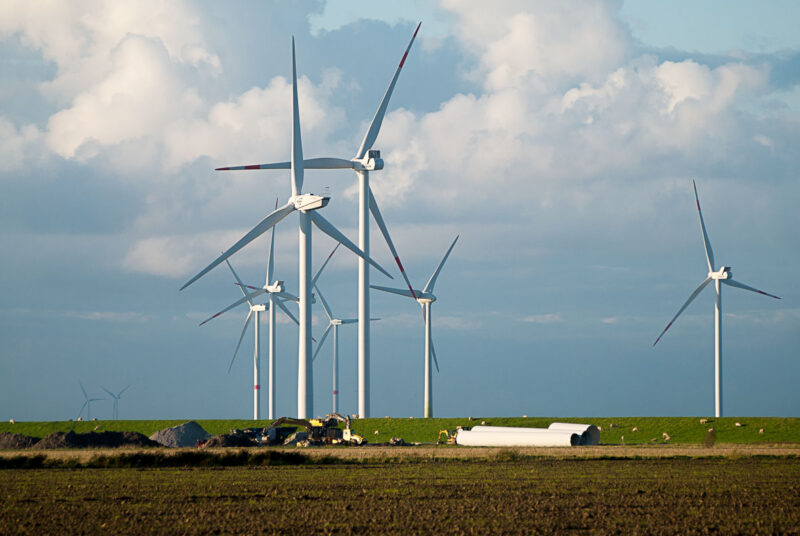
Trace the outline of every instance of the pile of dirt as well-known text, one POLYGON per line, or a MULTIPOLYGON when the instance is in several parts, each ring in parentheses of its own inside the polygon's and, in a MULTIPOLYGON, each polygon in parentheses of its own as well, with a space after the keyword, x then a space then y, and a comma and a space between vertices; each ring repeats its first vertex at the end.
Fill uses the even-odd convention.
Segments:
POLYGON ((0 449, 22 449, 31 447, 39 441, 39 438, 6 432, 2 432, 0 435, 0 449))
POLYGON ((105 448, 128 447, 160 447, 158 443, 137 432, 112 432, 112 431, 77 433, 71 431, 66 433, 62 432, 55 432, 38 441, 32 448, 37 449, 72 448, 105 448))
POLYGON ((194 421, 190 421, 183 424, 161 430, 151 435, 149 439, 167 447, 194 447, 198 441, 203 441, 210 437, 210 434, 203 429, 199 424, 194 421))
POLYGON ((242 434, 222 434, 220 435, 212 436, 205 442, 204 447, 249 447, 258 446, 258 444, 252 439, 246 435, 242 434))

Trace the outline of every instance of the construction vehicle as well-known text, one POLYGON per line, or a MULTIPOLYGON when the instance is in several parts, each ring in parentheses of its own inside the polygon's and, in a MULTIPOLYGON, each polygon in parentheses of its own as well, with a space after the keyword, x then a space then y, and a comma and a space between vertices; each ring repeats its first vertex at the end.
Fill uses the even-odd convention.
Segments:
POLYGON ((288 440, 294 441, 298 444, 311 445, 340 444, 361 445, 367 442, 363 437, 353 433, 350 428, 350 418, 335 413, 326 415, 325 419, 295 419, 287 417, 282 417, 273 422, 269 428, 265 429, 262 435, 270 445, 283 444, 288 440), (305 428, 305 432, 298 432, 292 438, 293 430, 283 425, 305 428), (344 429, 337 428, 340 421, 346 424, 344 429))
POLYGON ((437 439, 437 444, 449 444, 453 445, 456 444, 456 437, 460 429, 460 426, 457 430, 451 431, 444 429, 439 431, 439 435, 437 439))

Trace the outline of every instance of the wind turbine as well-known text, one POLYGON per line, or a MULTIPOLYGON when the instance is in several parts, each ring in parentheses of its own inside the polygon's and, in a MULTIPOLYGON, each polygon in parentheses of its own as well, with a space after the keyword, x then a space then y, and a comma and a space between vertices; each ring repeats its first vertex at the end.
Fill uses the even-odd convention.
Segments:
POLYGON ((422 306, 423 319, 425 323, 425 354, 424 417, 429 418, 433 416, 432 405, 432 378, 431 359, 432 357, 438 373, 439 368, 433 344, 431 332, 432 325, 431 310, 431 304, 437 300, 436 296, 433 294, 434 286, 443 266, 460 236, 456 236, 443 258, 425 286, 422 290, 404 289, 398 289, 374 285, 370 286, 375 289, 408 297, 415 299, 422 306))
POLYGON ((275 419, 276 390, 275 384, 276 308, 276 304, 282 311, 297 324, 300 323, 283 302, 287 300, 297 301, 298 298, 284 291, 284 280, 273 280, 274 270, 274 239, 275 229, 273 226, 268 255, 267 272, 264 287, 257 287, 243 284, 229 262, 228 264, 244 297, 225 308, 200 324, 201 326, 212 319, 237 306, 246 302, 250 305, 250 313, 247 318, 233 357, 234 360, 252 312, 256 313, 255 325, 254 376, 254 421, 259 419, 260 405, 260 313, 266 310, 269 315, 268 376, 269 392, 268 419, 275 419), (251 300, 263 294, 267 294, 269 301, 265 304, 253 304, 251 300), (256 290, 250 294, 244 289, 256 290))
MULTIPOLYGON (((421 25, 420 21, 407 47, 361 143, 354 157, 350 159, 332 157, 314 158, 303 161, 303 168, 308 169, 353 169, 358 176, 359 194, 358 214, 359 218, 359 247, 364 253, 364 257, 359 259, 358 306, 359 327, 358 336, 358 413, 361 418, 370 417, 370 303, 369 294, 370 280, 369 269, 366 262, 370 254, 369 229, 369 212, 371 212, 412 295, 413 290, 388 231, 369 184, 369 172, 383 169, 384 163, 380 156, 380 151, 372 148, 378 136, 396 82, 421 25)), ((291 162, 274 163, 216 168, 219 171, 270 169, 290 169, 291 162)))
POLYGON ((311 366, 311 236, 311 223, 315 225, 323 232, 327 234, 361 257, 366 259, 389 278, 393 277, 371 259, 328 221, 317 212, 328 204, 330 197, 303 192, 304 165, 299 116, 294 38, 292 38, 292 105, 293 117, 291 158, 290 162, 292 194, 285 205, 278 208, 268 215, 249 232, 220 256, 186 283, 181 290, 188 286, 282 220, 291 213, 297 211, 299 216, 299 333, 298 356, 298 397, 297 414, 300 419, 313 415, 313 375, 309 373, 311 366))
POLYGON ((117 394, 115 394, 106 388, 102 386, 100 387, 109 394, 113 399, 113 419, 116 420, 118 419, 118 403, 122 394, 130 387, 130 384, 127 386, 117 394))
POLYGON ((654 347, 679 316, 686 308, 712 280, 715 285, 715 417, 722 417, 722 386, 721 382, 722 368, 722 343, 721 339, 722 331, 721 288, 723 284, 757 293, 777 299, 782 299, 777 296, 765 292, 734 280, 732 276, 731 268, 727 266, 721 266, 718 270, 714 268, 715 264, 713 251, 707 233, 700 207, 695 180, 693 184, 709 272, 706 278, 693 292, 660 334, 653 344, 654 347))
MULTIPOLYGON (((332 328, 333 330, 333 344, 332 377, 332 413, 339 413, 338 396, 339 392, 338 383, 338 329, 340 325, 355 324, 359 320, 354 318, 346 319, 341 319, 334 316, 330 307, 317 284, 318 279, 328 262, 338 247, 338 243, 323 265, 318 271, 314 278, 314 287, 320 300, 329 322, 317 346, 312 358, 312 362, 315 360, 325 341, 332 328)), ((371 318, 372 321, 381 320, 378 318, 371 318)))
POLYGON ((91 402, 96 401, 104 400, 104 398, 90 398, 87 393, 87 392, 81 382, 79 381, 80 387, 85 399, 84 403, 81 407, 78 417, 79 418, 82 413, 84 408, 87 407, 87 420, 91 420, 91 402))

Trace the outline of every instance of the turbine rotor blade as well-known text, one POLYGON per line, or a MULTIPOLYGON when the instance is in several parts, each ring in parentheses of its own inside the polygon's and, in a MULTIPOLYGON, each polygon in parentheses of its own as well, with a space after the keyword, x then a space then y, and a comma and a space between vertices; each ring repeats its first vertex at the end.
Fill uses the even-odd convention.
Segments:
POLYGON ((246 245, 275 225, 289 214, 295 210, 294 203, 289 203, 277 209, 267 216, 242 238, 232 246, 219 257, 182 286, 180 290, 184 289, 229 257, 241 249, 246 245))
POLYGON ((437 373, 440 373, 438 362, 435 351, 432 337, 431 336, 430 345, 430 349, 433 360, 437 373))
POLYGON ((315 286, 319 277, 326 266, 338 248, 342 244, 338 242, 322 265, 314 276, 312 280, 311 287, 315 286))
POLYGON ((101 385, 101 389, 102 389, 106 392, 111 396, 114 398, 116 398, 116 395, 106 388, 102 386, 101 385))
POLYGON ((654 347, 671 326, 678 317, 686 308, 697 296, 712 280, 710 277, 707 277, 695 290, 689 297, 683 305, 674 316, 667 325, 658 337, 653 344, 654 347))
POLYGON ((317 347, 312 357, 312 362, 315 360, 317 355, 321 349, 331 329, 332 325, 333 324, 329 323, 320 339, 321 340, 317 343, 317 347))
POLYGON ((375 261, 365 255, 363 251, 359 248, 337 229, 327 220, 316 211, 308 212, 313 223, 323 232, 339 242, 356 254, 367 261, 371 265, 391 279, 394 278, 375 261))
POLYGON ((84 409, 89 403, 88 398, 81 407, 81 408, 77 417, 75 418, 80 418, 84 409))
POLYGON ((132 385, 130 384, 129 384, 122 390, 118 393, 117 398, 121 397, 121 395, 132 385))
MULTIPOLYGON (((268 265, 266 277, 266 281, 265 286, 269 285, 272 281, 274 270, 274 252, 275 230, 274 225, 271 230, 271 235, 270 244, 268 252, 268 265)), ((278 203, 278 199, 276 196, 275 209, 277 209, 278 203)))
POLYGON ((286 292, 276 292, 271 294, 275 295, 274 296, 282 298, 285 301, 291 301, 298 302, 300 298, 296 296, 286 292))
MULTIPOLYGON (((304 169, 352 169, 355 164, 350 160, 332 157, 323 157, 302 160, 304 169)), ((291 169, 291 162, 281 162, 277 163, 273 163, 249 165, 231 166, 215 168, 215 171, 261 170, 287 169, 291 169)))
POLYGON ((228 311, 233 308, 246 302, 250 302, 250 299, 254 298, 266 292, 265 290, 261 289, 253 293, 249 294, 242 298, 236 301, 227 307, 215 314, 210 317, 199 324, 201 326, 213 319, 228 311))
POLYGON ((776 296, 739 282, 732 279, 724 279, 720 281, 727 285, 746 290, 777 299, 781 299, 780 297, 776 296))
POLYGON ((278 163, 261 164, 249 165, 231 166, 215 168, 215 171, 229 171, 248 170, 271 169, 290 169, 291 165, 290 162, 282 162, 278 163))
POLYGON ((295 324, 299 325, 299 321, 298 320, 285 305, 281 300, 275 300, 275 302, 283 311, 287 316, 293 320, 295 324))
POLYGON ((237 343, 236 348, 231 361, 228 370, 228 374, 230 371, 237 355, 239 349, 244 336, 247 329, 253 316, 253 312, 254 311, 250 310, 246 318, 241 334, 237 343))
POLYGON ((85 398, 87 399, 89 398, 87 393, 83 385, 81 384, 83 383, 79 381, 79 384, 81 389, 83 393, 85 398))
POLYGON ((441 261, 437 268, 426 285, 423 290, 423 293, 432 292, 436 281, 442 268, 450 254, 460 235, 457 235, 444 256, 441 261))
POLYGON ((420 21, 408 45, 389 85, 381 101, 356 155, 356 159, 361 159, 373 145, 377 138, 393 91, 401 70, 421 25, 420 21))
POLYGON ((293 35, 292 40, 292 109, 293 116, 292 133, 291 166, 291 172, 293 196, 299 195, 302 191, 304 176, 303 157, 298 99, 295 48, 295 41, 293 35))
POLYGON ((699 202, 699 198, 697 192, 696 183, 693 179, 693 185, 700 222, 702 231, 709 272, 714 272, 714 255, 707 233, 699 202))
POLYGON ((315 285, 314 288, 316 288, 319 297, 324 310, 326 314, 330 321, 334 320, 333 319, 333 314, 319 287, 315 285))
MULTIPOLYGON (((387 287, 376 285, 370 285, 370 288, 396 294, 407 297, 416 299, 414 291, 410 290, 387 287)), ((419 293, 419 291, 416 292, 419 293)))
POLYGON ((378 226, 402 275, 412 295, 416 300, 416 295, 400 260, 399 256, 391 239, 389 233, 379 209, 371 188, 369 188, 369 207, 378 226))
MULTIPOLYGON (((251 307, 253 304, 248 294, 245 289, 245 286, 233 268, 228 259, 224 259, 227 265, 234 276, 239 287, 243 295, 251 307)), ((274 226, 273 229, 274 232, 274 226)))

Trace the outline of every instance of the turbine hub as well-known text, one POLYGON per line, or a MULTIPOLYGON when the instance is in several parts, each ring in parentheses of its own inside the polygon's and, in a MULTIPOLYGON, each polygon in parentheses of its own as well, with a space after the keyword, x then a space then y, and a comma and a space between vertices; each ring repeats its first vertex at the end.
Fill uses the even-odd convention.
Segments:
POLYGON ((437 298, 431 293, 426 293, 418 296, 417 301, 421 304, 429 304, 435 302, 437 298))
POLYGON ((284 281, 282 280, 277 280, 271 285, 267 285, 264 289, 271 293, 279 292, 283 292, 284 290, 284 281))
POLYGON ((353 169, 357 171, 376 171, 384 168, 384 161, 381 159, 379 150, 369 150, 364 158, 360 159, 355 159, 351 161, 353 164, 353 169))
POLYGON ((722 266, 719 271, 713 272, 709 272, 709 277, 714 280, 722 280, 732 278, 732 273, 730 267, 722 266))
POLYGON ((313 194, 302 194, 294 196, 290 201, 294 204, 296 210, 303 212, 307 212, 320 209, 326 206, 330 200, 330 196, 321 196, 313 194))

